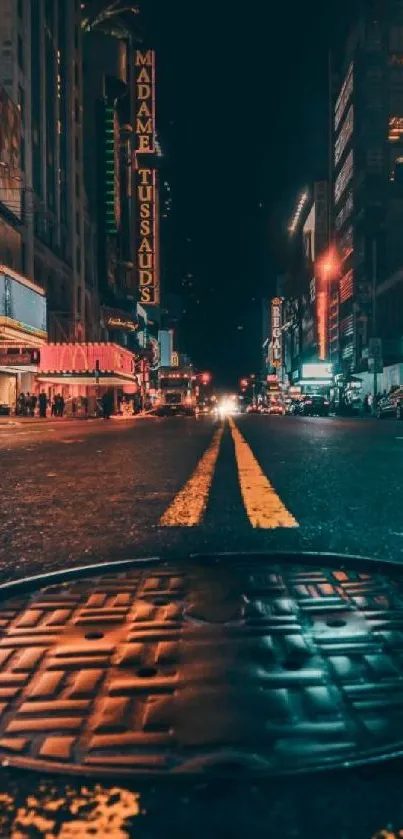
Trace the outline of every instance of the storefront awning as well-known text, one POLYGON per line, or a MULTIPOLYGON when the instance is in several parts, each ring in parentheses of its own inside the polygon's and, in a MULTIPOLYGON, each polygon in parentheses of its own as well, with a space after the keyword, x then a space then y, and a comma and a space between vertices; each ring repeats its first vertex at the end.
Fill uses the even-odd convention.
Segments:
POLYGON ((94 371, 88 373, 78 372, 64 372, 57 371, 53 372, 41 373, 37 376, 37 382, 42 383, 64 385, 68 384, 73 385, 112 387, 121 387, 128 384, 137 385, 137 378, 134 376, 127 376, 112 372, 100 372, 98 377, 94 371))

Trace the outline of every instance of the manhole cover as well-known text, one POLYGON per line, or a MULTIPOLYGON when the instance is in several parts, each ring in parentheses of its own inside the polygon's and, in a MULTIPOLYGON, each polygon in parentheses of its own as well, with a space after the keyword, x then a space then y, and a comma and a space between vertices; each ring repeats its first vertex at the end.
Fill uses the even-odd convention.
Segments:
POLYGON ((403 753, 403 585, 401 577, 364 572, 357 566, 342 570, 253 557, 228 557, 217 563, 135 564, 85 577, 64 576, 66 581, 2 601, 0 615, 0 759, 8 765, 60 772, 99 774, 260 771, 276 774, 321 770, 403 753), (214 609, 210 616, 209 592, 214 591, 214 609), (204 617, 201 621, 192 619, 192 611, 204 617))

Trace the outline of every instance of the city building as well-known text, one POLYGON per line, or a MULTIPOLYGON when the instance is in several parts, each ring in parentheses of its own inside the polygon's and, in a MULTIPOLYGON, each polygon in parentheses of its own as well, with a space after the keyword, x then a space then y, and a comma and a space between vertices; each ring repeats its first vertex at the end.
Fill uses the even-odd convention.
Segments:
POLYGON ((329 187, 327 181, 318 181, 304 191, 299 198, 288 228, 289 234, 286 273, 277 289, 277 295, 282 301, 282 350, 283 376, 291 382, 297 380, 302 365, 328 359, 330 351, 327 313, 330 291, 328 277, 325 270, 329 241, 329 187))
POLYGON ((368 367, 369 343, 371 338, 382 338, 384 368, 403 361, 403 242, 401 233, 403 222, 403 4, 397 0, 370 1, 365 6, 365 11, 355 23, 347 39, 342 81, 334 107, 334 185, 333 208, 334 231, 339 261, 338 277, 332 279, 329 310, 331 355, 342 374, 357 372, 364 377, 368 367))
MULTIPOLYGON (((48 302, 48 329, 50 340, 82 341, 96 336, 98 316, 96 304, 96 276, 93 269, 95 233, 88 211, 83 178, 83 122, 81 4, 76 0, 22 0, 9 4, 12 10, 11 27, 11 60, 8 73, 3 64, 1 82, 20 107, 22 131, 22 174, 21 197, 23 209, 23 272, 46 290, 48 302)), ((8 0, 1 0, 2 10, 8 0)), ((3 13, 0 26, 5 26, 3 13)))

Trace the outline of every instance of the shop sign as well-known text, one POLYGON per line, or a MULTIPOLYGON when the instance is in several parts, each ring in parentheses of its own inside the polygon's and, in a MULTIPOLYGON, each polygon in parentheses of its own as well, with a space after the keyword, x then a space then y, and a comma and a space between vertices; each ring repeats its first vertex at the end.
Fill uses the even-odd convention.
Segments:
POLYGON ((157 265, 156 207, 156 170, 149 168, 141 168, 136 171, 138 217, 137 222, 137 262, 139 297, 140 304, 147 305, 160 305, 160 292, 157 265))
POLYGON ((155 152, 155 54, 153 50, 141 50, 137 49, 135 52, 135 124, 136 152, 140 154, 155 152))
POLYGON ((271 362, 273 367, 281 368, 282 364, 282 354, 283 350, 282 345, 282 299, 277 297, 271 301, 271 362))
POLYGON ((127 312, 107 308, 103 308, 103 312, 102 316, 105 327, 111 330, 118 330, 132 332, 136 331, 138 328, 138 322, 129 316, 127 312))
POLYGON ((5 366, 20 367, 38 365, 40 362, 40 349, 29 349, 31 348, 17 350, 14 348, 3 349, 5 350, 0 349, 0 366, 5 366))
POLYGON ((179 355, 177 351, 173 351, 172 353, 171 360, 171 366, 174 367, 179 367, 179 355))

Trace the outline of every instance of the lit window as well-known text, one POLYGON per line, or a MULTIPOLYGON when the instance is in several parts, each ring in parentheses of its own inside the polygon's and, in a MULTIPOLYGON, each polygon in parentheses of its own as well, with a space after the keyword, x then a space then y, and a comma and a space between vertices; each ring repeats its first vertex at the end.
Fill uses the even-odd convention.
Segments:
POLYGON ((399 141, 403 135, 403 117, 392 116, 389 120, 389 126, 388 137, 389 141, 394 142, 399 141))

